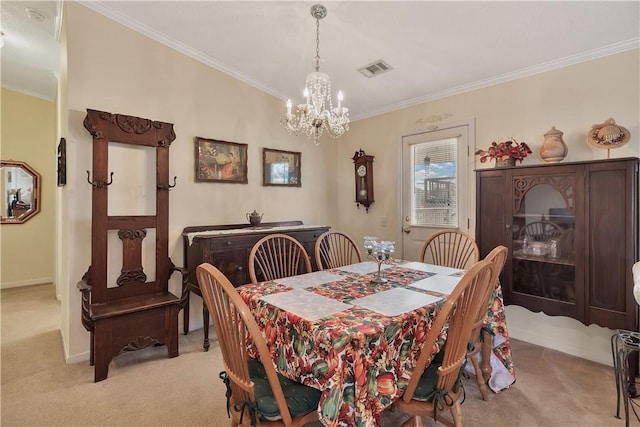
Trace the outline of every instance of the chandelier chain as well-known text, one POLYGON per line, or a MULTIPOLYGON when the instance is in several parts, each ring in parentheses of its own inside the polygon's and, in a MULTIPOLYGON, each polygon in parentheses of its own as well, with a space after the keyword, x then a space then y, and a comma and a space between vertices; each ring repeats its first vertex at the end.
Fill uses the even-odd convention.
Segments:
POLYGON ((319 18, 316 18, 316 55, 315 60, 316 64, 315 68, 316 72, 319 72, 319 65, 320 61, 319 50, 319 39, 320 35, 319 28, 320 24, 319 22, 319 18))

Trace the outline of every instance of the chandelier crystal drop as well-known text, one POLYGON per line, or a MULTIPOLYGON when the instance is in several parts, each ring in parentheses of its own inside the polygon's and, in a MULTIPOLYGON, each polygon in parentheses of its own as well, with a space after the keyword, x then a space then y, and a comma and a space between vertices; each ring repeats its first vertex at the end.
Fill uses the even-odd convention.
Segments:
POLYGON ((334 108, 331 95, 331 84, 328 74, 319 71, 320 58, 319 53, 319 20, 324 18, 327 13, 326 8, 318 3, 310 8, 311 16, 316 19, 316 44, 315 71, 307 75, 303 94, 305 102, 296 106, 296 111, 292 112, 293 105, 291 100, 287 100, 287 114, 281 118, 281 123, 292 135, 306 135, 309 139, 313 139, 314 145, 319 145, 320 138, 325 130, 332 138, 337 138, 343 135, 349 128, 349 121, 348 108, 342 106, 343 95, 340 90, 337 95, 338 105, 334 108))

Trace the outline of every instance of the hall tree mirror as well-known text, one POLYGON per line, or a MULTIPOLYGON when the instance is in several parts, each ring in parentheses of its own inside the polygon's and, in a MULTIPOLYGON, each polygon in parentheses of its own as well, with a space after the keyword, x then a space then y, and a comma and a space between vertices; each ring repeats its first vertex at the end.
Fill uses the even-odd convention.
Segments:
POLYGON ((0 223, 5 224, 10 223, 19 224, 25 222, 34 216, 40 211, 41 185, 41 175, 24 162, 9 160, 8 161, 2 160, 0 168, 0 192, 3 196, 0 211, 0 223))

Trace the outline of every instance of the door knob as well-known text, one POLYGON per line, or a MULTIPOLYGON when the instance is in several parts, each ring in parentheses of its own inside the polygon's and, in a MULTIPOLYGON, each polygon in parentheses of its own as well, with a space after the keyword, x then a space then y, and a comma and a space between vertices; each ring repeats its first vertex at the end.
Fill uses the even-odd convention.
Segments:
POLYGON ((409 234, 411 231, 410 227, 404 227, 403 230, 404 233, 409 234))

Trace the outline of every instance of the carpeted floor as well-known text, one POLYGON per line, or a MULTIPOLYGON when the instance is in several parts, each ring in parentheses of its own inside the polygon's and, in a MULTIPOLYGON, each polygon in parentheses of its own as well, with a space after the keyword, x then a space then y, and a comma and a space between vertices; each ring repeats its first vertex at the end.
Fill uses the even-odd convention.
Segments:
MULTIPOLYGON (((180 335, 180 357, 167 360, 165 347, 152 348, 119 356, 111 362, 108 380, 93 383, 93 369, 86 363, 65 365, 59 328, 60 312, 52 284, 1 290, 1 426, 229 426, 225 406, 224 387, 218 377, 223 365, 215 339, 209 352, 202 352, 202 330, 193 331, 188 336, 180 335)), ((516 426, 624 426, 624 420, 615 419, 616 392, 612 368, 512 339, 517 382, 509 389, 490 396, 490 402, 482 401, 476 386, 470 380, 465 382, 466 400, 462 406, 464 425, 473 427, 516 426)), ((383 427, 396 427, 408 417, 402 414, 384 412, 383 427)), ((631 425, 640 426, 632 414, 631 425)), ((435 425, 433 420, 425 420, 425 425, 435 425)))

